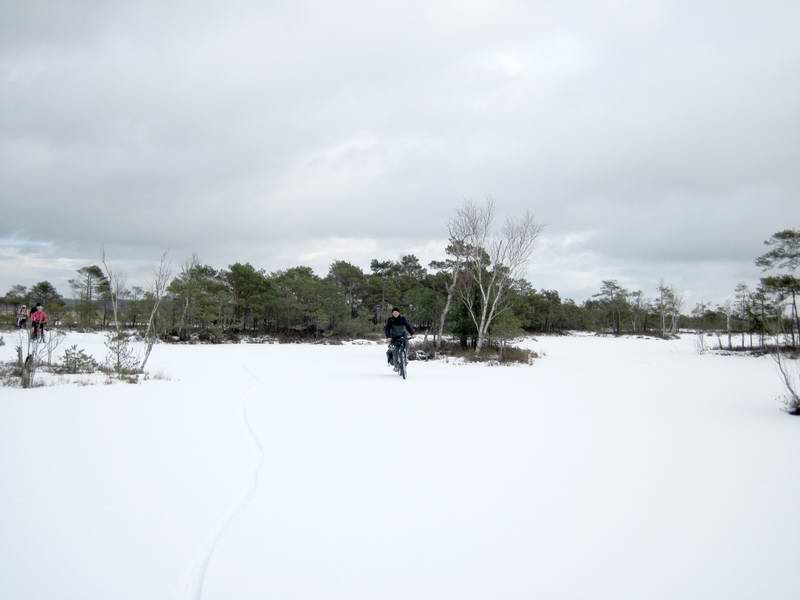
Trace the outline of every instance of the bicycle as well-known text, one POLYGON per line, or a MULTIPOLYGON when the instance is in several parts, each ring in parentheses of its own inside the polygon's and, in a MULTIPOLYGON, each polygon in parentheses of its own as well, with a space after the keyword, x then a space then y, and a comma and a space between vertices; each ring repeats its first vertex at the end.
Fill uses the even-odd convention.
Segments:
POLYGON ((405 380, 407 376, 407 368, 408 362, 407 351, 408 339, 404 337, 399 343, 395 343, 394 340, 390 343, 392 355, 392 363, 396 372, 405 380))

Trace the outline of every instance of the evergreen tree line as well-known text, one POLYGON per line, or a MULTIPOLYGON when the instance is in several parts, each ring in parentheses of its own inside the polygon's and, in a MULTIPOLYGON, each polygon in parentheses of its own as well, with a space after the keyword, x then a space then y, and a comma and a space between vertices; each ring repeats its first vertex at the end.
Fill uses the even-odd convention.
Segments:
MULTIPOLYGON (((234 263, 222 269, 204 263, 195 255, 185 262, 171 280, 156 314, 154 326, 160 336, 187 340, 195 336, 212 342, 243 335, 282 335, 316 338, 326 336, 355 337, 379 334, 392 306, 398 306, 424 336, 436 336, 444 316, 443 333, 456 336, 465 344, 476 345, 478 327, 469 309, 472 298, 479 302, 479 289, 466 284, 468 269, 457 258, 465 256, 463 245, 453 244, 447 249, 448 260, 422 265, 415 255, 402 256, 399 260, 372 259, 368 271, 341 259, 333 262, 324 277, 303 265, 269 273, 248 263, 234 263), (453 287, 461 288, 459 301, 447 302, 453 287)), ((715 306, 700 302, 686 315, 680 291, 661 282, 650 298, 641 290, 628 290, 615 280, 602 281, 597 293, 581 304, 562 298, 557 290, 536 289, 523 278, 510 279, 502 306, 487 332, 492 340, 503 340, 527 333, 556 333, 572 330, 667 336, 681 329, 725 332, 730 346, 732 336, 741 336, 741 345, 763 345, 770 334, 781 333, 793 347, 800 343, 797 303, 800 282, 796 276, 800 231, 788 230, 774 234, 766 243, 772 248, 755 262, 769 272, 754 291, 740 283, 729 301, 715 306)), ((8 291, 3 301, 8 307, 43 302, 52 320, 70 328, 99 329, 111 327, 113 299, 117 301, 118 318, 125 329, 144 328, 156 298, 141 286, 112 286, 101 267, 93 264, 82 268, 70 282, 73 298, 65 301, 50 282, 43 281, 28 289, 18 284, 8 291)), ((488 265, 479 267, 489 276, 492 270, 488 265)))
POLYGON ((641 290, 627 290, 616 280, 603 281, 600 291, 582 306, 586 311, 589 325, 586 329, 609 330, 616 334, 657 332, 661 335, 675 334, 680 328, 704 332, 719 332, 727 337, 721 345, 730 348, 765 348, 771 344, 780 344, 796 348, 800 343, 800 324, 797 302, 800 291, 800 279, 796 275, 800 260, 800 230, 782 230, 774 234, 763 243, 770 249, 755 259, 755 264, 763 269, 764 275, 753 290, 743 283, 737 284, 730 298, 715 306, 706 302, 697 303, 687 314, 682 313, 684 303, 680 293, 673 287, 660 283, 653 298, 647 300, 641 290))

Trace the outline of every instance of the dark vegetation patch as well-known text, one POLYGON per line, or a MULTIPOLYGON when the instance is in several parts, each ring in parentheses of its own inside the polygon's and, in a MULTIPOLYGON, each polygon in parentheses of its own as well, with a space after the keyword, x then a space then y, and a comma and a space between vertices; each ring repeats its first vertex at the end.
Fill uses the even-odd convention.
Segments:
POLYGON ((420 356, 420 352, 429 359, 459 358, 471 363, 481 363, 507 365, 514 364, 532 364, 534 359, 540 357, 535 351, 514 346, 498 344, 488 344, 477 355, 474 349, 468 345, 464 345, 456 341, 442 341, 438 349, 431 340, 426 342, 416 342, 411 345, 409 355, 409 360, 426 360, 420 356))
POLYGON ((235 331, 211 328, 180 337, 174 330, 161 337, 163 342, 173 344, 229 344, 250 343, 254 344, 275 343, 285 344, 300 343, 306 343, 332 345, 340 345, 346 341, 351 341, 355 339, 367 339, 377 341, 384 339, 379 333, 369 332, 362 335, 351 335, 323 332, 314 329, 292 328, 278 330, 262 335, 253 335, 240 333, 235 331))
POLYGON ((746 347, 738 346, 715 348, 710 349, 710 351, 722 356, 731 355, 763 356, 781 353, 785 358, 792 359, 800 359, 800 347, 774 344, 766 344, 763 346, 746 347))

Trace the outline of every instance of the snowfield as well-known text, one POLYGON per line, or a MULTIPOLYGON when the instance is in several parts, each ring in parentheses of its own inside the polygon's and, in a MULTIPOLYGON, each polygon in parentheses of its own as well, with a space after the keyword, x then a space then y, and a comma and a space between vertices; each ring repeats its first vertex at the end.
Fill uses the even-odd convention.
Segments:
MULTIPOLYGON (((780 412, 780 383, 770 358, 696 354, 692 335, 675 341, 576 336, 544 337, 525 343, 545 355, 532 366, 501 367, 413 362, 404 382, 385 365, 384 345, 292 345, 156 346, 149 368, 170 378, 136 385, 59 385, 28 390, 0 388, 0 598, 15 600, 301 599, 314 600, 657 599, 796 600, 800 595, 800 474, 800 419, 780 412)), ((102 360, 103 336, 72 333, 59 350, 74 342, 102 360)), ((0 358, 13 359, 13 337, 7 334, 0 358)))

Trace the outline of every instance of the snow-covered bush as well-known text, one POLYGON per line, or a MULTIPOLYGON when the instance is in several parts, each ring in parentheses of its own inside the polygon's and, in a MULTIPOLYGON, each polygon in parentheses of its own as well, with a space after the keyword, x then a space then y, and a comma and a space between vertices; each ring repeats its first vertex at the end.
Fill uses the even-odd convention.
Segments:
POLYGON ((504 365, 515 364, 532 364, 533 360, 537 355, 534 351, 513 346, 486 346, 477 354, 470 352, 464 355, 466 362, 479 362, 504 365))
POLYGON ((83 349, 79 349, 77 345, 73 345, 66 349, 58 367, 57 372, 64 374, 74 374, 91 373, 97 371, 99 367, 98 363, 92 356, 87 354, 83 349))
POLYGON ((534 351, 514 346, 495 344, 485 346, 476 354, 474 348, 462 346, 459 342, 443 340, 437 349, 432 341, 412 343, 409 353, 409 360, 418 360, 418 352, 424 353, 430 358, 442 358, 447 357, 460 358, 468 362, 474 362, 494 364, 531 364, 538 355, 534 351))

